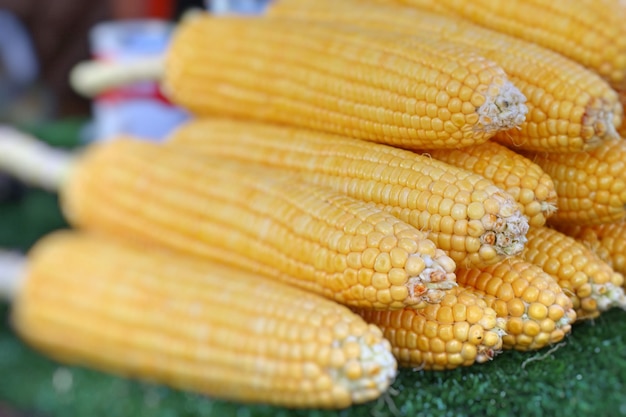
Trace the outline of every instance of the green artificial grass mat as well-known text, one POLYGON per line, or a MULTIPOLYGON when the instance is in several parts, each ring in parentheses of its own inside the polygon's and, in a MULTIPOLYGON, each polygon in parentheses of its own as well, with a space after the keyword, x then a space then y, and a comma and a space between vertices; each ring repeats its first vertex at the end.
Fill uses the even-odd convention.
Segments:
MULTIPOLYGON (((612 309, 595 320, 576 324, 570 336, 555 346, 534 352, 504 352, 490 362, 452 371, 436 372, 402 369, 390 391, 378 400, 339 411, 309 410, 293 410, 263 405, 243 405, 176 390, 155 384, 110 375, 81 367, 58 363, 38 354, 20 341, 10 328, 10 306, 0 303, 0 403, 16 409, 31 412, 38 416, 76 417, 250 417, 291 416, 314 417, 337 416, 344 417, 455 416, 526 416, 611 417, 626 416, 626 312, 612 309)), ((0 204, 0 246, 25 250, 40 236, 52 230, 67 227, 59 211, 56 195, 30 189, 19 202, 0 204)), ((76 134, 77 125, 71 124, 49 130, 64 140, 76 134)), ((45 136, 46 129, 40 129, 39 134, 45 136)))

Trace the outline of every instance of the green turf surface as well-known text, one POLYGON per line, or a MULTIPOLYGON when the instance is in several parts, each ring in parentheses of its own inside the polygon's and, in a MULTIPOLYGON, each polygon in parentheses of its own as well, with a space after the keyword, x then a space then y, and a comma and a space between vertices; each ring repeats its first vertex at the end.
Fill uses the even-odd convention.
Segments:
MULTIPOLYGON (((179 417, 334 416, 469 416, 608 416, 626 416, 626 311, 614 310, 604 314, 597 320, 576 325, 571 335, 553 351, 547 348, 538 352, 505 352, 489 363, 447 372, 401 371, 390 392, 378 401, 336 412, 315 410, 298 411, 258 405, 248 406, 210 399, 202 396, 169 389, 161 386, 116 377, 91 370, 57 363, 39 355, 21 342, 11 330, 9 323, 9 306, 0 304, 0 403, 22 410, 34 411, 44 416, 73 417, 143 417, 179 417)), ((32 189, 18 203, 0 204, 0 246, 27 249, 40 235, 65 226, 54 195, 32 189)), ((50 129, 62 139, 77 126, 61 128, 50 129)))

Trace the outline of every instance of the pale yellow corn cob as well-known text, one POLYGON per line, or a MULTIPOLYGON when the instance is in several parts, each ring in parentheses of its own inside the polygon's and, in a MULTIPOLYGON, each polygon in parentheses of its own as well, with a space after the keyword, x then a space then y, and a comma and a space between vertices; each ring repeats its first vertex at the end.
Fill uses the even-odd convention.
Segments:
POLYGON ((260 123, 221 119, 191 120, 174 131, 168 141, 169 145, 187 148, 195 153, 237 161, 243 164, 261 163, 289 170, 285 175, 296 173, 309 182, 329 187, 358 199, 373 202, 419 229, 428 233, 428 237, 449 255, 457 264, 482 265, 496 262, 507 256, 516 254, 522 251, 527 221, 521 214, 513 198, 484 177, 425 156, 383 145, 360 140, 301 129, 260 123))
POLYGON ((431 370, 444 370, 485 362, 491 359, 501 351, 503 330, 499 328, 499 322, 493 309, 487 306, 486 302, 471 288, 456 287, 448 292, 443 299, 422 309, 407 309, 391 311, 357 310, 355 311, 369 322, 382 329, 385 338, 390 341, 393 353, 400 366, 431 370))
POLYGON ((511 195, 520 205, 521 211, 529 220, 529 225, 537 227, 545 225, 547 217, 553 214, 556 209, 556 201, 557 197, 553 180, 537 165, 527 158, 493 141, 489 141, 482 144, 462 148, 455 150, 431 150, 426 152, 434 158, 478 174, 493 181, 495 185, 501 188, 511 195))
POLYGON ((573 238, 551 228, 545 227, 530 227, 528 234, 528 241, 520 257, 540 267, 547 273, 554 277, 567 295, 571 298, 578 319, 595 318, 602 312, 614 307, 626 308, 626 296, 622 287, 624 280, 622 274, 616 272, 589 249, 573 238))
POLYGON ((370 30, 385 30, 411 35, 427 35, 455 43, 484 56, 500 65, 507 73, 510 79, 527 98, 528 113, 525 121, 517 128, 498 133, 495 138, 501 143, 528 150, 555 151, 575 151, 589 149, 606 140, 616 138, 616 127, 622 122, 623 110, 616 93, 606 81, 589 69, 558 53, 527 41, 490 30, 461 19, 395 5, 388 6, 373 4, 357 0, 345 0, 340 2, 329 0, 279 0, 272 3, 269 12, 273 16, 298 18, 307 21, 321 21, 355 25, 370 30))
POLYGON ((466 48, 426 36, 415 37, 380 31, 368 31, 347 26, 284 19, 228 17, 200 14, 181 23, 172 41, 166 58, 164 86, 173 101, 199 115, 224 115, 296 125, 404 147, 454 148, 486 141, 498 131, 516 126, 523 122, 526 112, 525 99, 499 66, 466 48))
POLYGON ((524 153, 527 157, 535 162, 551 177, 555 184, 557 195, 557 211, 549 218, 548 223, 553 224, 571 224, 584 225, 605 223, 619 220, 626 216, 626 140, 615 140, 606 142, 589 151, 570 153, 524 153))
POLYGON ((340 408, 376 398, 388 387, 395 375, 396 363, 380 330, 344 307, 316 295, 240 270, 122 241, 75 232, 57 232, 42 239, 29 254, 25 277, 13 306, 12 323, 22 338, 46 354, 63 362, 77 364, 235 401, 268 403, 293 407, 340 408))
POLYGON ((572 224, 567 224, 559 225, 558 229, 567 235, 574 238, 589 248, 604 261, 608 263, 614 270, 622 274, 626 274, 626 221, 622 220, 614 223, 609 223, 591 226, 583 226, 572 224))
POLYGON ((571 330, 571 326, 577 317, 572 302, 553 277, 544 272, 541 268, 518 257, 511 257, 498 264, 479 269, 457 268, 457 281, 460 286, 472 287, 482 293, 487 304, 495 310, 498 317, 504 320, 503 328, 507 332, 503 337, 503 349, 528 350, 538 349, 562 340, 571 330))
POLYGON ((533 1, 519 0, 496 1, 492 0, 375 0, 378 2, 410 5, 420 9, 434 11, 465 19, 495 30, 542 45, 566 56, 592 69, 605 78, 616 88, 626 86, 626 13, 626 6, 621 0, 578 0, 574 2, 567 0, 537 0, 533 1))
POLYGON ((434 301, 443 295, 443 290, 453 287, 455 263, 420 231, 370 204, 284 176, 276 175, 273 171, 219 158, 197 157, 191 152, 131 138, 125 138, 92 145, 77 163, 61 191, 62 207, 70 223, 77 226, 162 245, 186 253, 221 261, 273 277, 354 307, 387 308, 418 307, 426 301, 434 301))

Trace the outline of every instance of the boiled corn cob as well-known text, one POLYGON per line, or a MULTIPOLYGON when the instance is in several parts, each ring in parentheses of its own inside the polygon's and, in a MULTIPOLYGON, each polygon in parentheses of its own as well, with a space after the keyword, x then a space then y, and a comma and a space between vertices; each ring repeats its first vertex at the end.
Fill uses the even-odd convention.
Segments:
POLYGON ((557 195, 557 212, 549 218, 548 223, 555 224, 573 224, 582 225, 597 224, 616 221, 626 217, 626 140, 616 140, 607 142, 590 151, 571 153, 523 153, 529 158, 539 165, 552 179, 555 183, 557 195))
POLYGON ((526 113, 525 98, 508 80, 504 71, 492 62, 464 48, 425 36, 414 37, 386 32, 367 31, 347 26, 282 19, 229 17, 212 17, 206 13, 181 22, 170 46, 165 63, 164 86, 173 101, 199 115, 224 115, 296 125, 404 147, 454 148, 486 141, 498 131, 516 126, 523 122, 526 113))
POLYGON ((528 150, 553 151, 576 151, 590 149, 605 140, 616 138, 616 127, 621 124, 623 109, 616 93, 599 75, 577 63, 553 51, 530 42, 487 29, 461 19, 399 6, 378 5, 356 0, 334 1, 330 0, 279 0, 272 3, 269 12, 275 16, 284 16, 306 20, 331 22, 354 25, 370 30, 382 30, 398 32, 408 35, 425 34, 452 42, 494 61, 506 71, 509 78, 527 98, 528 113, 525 121, 517 128, 498 133, 494 138, 505 144, 528 150))
POLYGON ((340 408, 377 398, 389 385, 395 376, 396 363, 380 330, 342 306, 318 296, 244 271, 118 240, 76 232, 62 231, 44 237, 29 254, 24 280, 14 301, 12 323, 23 339, 46 354, 63 362, 84 365, 109 372, 153 381, 215 397, 244 402, 259 402, 294 407, 340 408))
POLYGON ((465 19, 495 30, 542 45, 566 56, 592 69, 605 78, 616 88, 626 86, 626 13, 626 8, 621 0, 578 0, 574 2, 567 0, 538 0, 534 1, 518 0, 497 1, 489 0, 476 0, 469 2, 462 0, 376 0, 377 2, 409 5, 424 10, 429 10, 465 19))
POLYGON ((572 224, 559 225, 558 229, 567 235, 574 238, 589 248, 604 261, 608 263, 615 271, 626 274, 626 222, 622 219, 621 221, 591 226, 583 226, 572 224))
POLYGON ((407 309, 391 311, 357 310, 355 311, 368 322, 374 324, 382 330, 385 338, 390 341, 393 353, 400 366, 431 370, 444 370, 485 362, 491 359, 501 351, 503 330, 499 328, 495 310, 487 306, 485 301, 471 289, 456 287, 448 292, 443 299, 422 309, 407 309))
POLYGON ((497 264, 482 268, 457 268, 457 281, 460 286, 473 288, 482 293, 487 305, 495 310, 498 317, 504 320, 503 328, 507 332, 503 337, 503 349, 528 350, 538 349, 562 340, 571 330, 571 325, 577 318, 572 302, 553 278, 537 266, 517 257, 511 257, 497 264))
POLYGON ((175 130, 167 142, 174 147, 185 147, 196 153, 249 163, 261 163, 288 170, 284 175, 296 173, 309 182, 329 187, 358 199, 373 202, 419 229, 429 232, 427 236, 459 264, 483 265, 497 262, 506 256, 519 253, 522 249, 528 225, 512 197, 483 177, 430 158, 407 151, 365 141, 295 128, 260 123, 221 119, 192 120, 175 130))
POLYGON ((142 241, 155 243, 190 254, 221 261, 276 278, 354 307, 387 308, 417 307, 443 296, 443 290, 453 287, 455 263, 420 231, 374 206, 320 187, 309 185, 289 176, 280 176, 269 170, 219 158, 198 158, 191 152, 131 138, 120 138, 91 146, 78 161, 61 191, 62 206, 68 220, 73 225, 142 241))
POLYGON ((553 229, 546 227, 530 227, 528 234, 528 241, 520 257, 540 267, 547 273, 553 276, 572 300, 578 319, 596 318, 601 312, 614 307, 626 308, 626 296, 622 287, 624 280, 622 274, 616 273, 610 266, 582 244, 573 238, 553 229))
POLYGON ((493 141, 489 141, 482 144, 462 148, 455 150, 431 150, 426 152, 434 158, 466 170, 474 172, 494 182, 494 184, 509 193, 520 205, 521 211, 529 220, 529 225, 537 227, 545 225, 547 217, 553 214, 556 209, 556 194, 554 182, 540 167, 527 158, 493 141))

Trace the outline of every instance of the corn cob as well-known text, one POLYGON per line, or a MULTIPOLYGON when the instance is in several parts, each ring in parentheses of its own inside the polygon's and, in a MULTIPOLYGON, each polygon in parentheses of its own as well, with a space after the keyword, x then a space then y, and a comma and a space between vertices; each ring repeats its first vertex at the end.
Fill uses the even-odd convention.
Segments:
POLYGON ((569 224, 559 225, 558 230, 582 243, 591 250, 604 261, 608 263, 614 270, 622 274, 626 274, 626 222, 622 220, 614 223, 609 223, 591 226, 584 226, 569 224))
POLYGON ((503 338, 503 349, 528 350, 539 349, 563 339, 571 330, 571 325, 577 318, 572 302, 553 278, 537 266, 517 257, 511 257, 497 264, 482 268, 457 268, 457 281, 460 286, 471 287, 482 293, 487 305, 493 308, 499 317, 506 322, 502 326, 506 332, 503 338))
POLYGON ((164 86, 173 101, 199 115, 223 115, 296 125, 404 147, 453 148, 486 141, 498 131, 516 126, 523 122, 526 113, 525 98, 508 80, 504 71, 492 62, 464 48, 425 36, 411 37, 387 32, 367 31, 347 26, 260 17, 213 17, 202 14, 182 22, 170 45, 165 64, 164 86))
POLYGON ((424 10, 429 10, 465 19, 485 27, 542 45, 566 56, 592 69, 606 79, 616 88, 626 86, 626 28, 623 23, 626 19, 626 8, 621 0, 579 0, 573 3, 569 0, 539 0, 530 2, 525 0, 510 0, 506 1, 478 0, 469 2, 462 0, 376 0, 377 2, 409 5, 424 10))
POLYGON ((585 225, 605 223, 620 220, 626 215, 626 140, 617 140, 604 143, 593 150, 573 153, 523 153, 529 158, 539 165, 554 181, 557 194, 557 211, 549 219, 548 224, 572 224, 585 225))
POLYGON ((506 71, 509 78, 527 98, 528 113, 525 121, 516 129, 512 129, 496 134, 495 139, 504 144, 527 150, 550 151, 578 151, 592 148, 603 141, 616 138, 616 126, 621 124, 623 109, 616 93, 599 75, 577 63, 551 50, 529 42, 490 30, 460 19, 412 9, 407 7, 378 5, 356 0, 337 1, 319 0, 280 0, 273 3, 269 10, 273 16, 356 25, 365 29, 393 31, 408 35, 420 35, 427 34, 475 51, 498 64, 506 71))
POLYGON ((485 362, 491 359, 501 351, 503 330, 498 327, 499 323, 494 310, 486 305, 485 301, 471 289, 456 287, 448 292, 442 300, 423 309, 407 309, 392 311, 356 310, 367 322, 374 324, 382 330, 385 338, 390 341, 393 353, 400 366, 431 370, 444 370, 485 362))
POLYGON ((595 318, 602 312, 614 307, 626 308, 626 295, 621 287, 624 281, 623 276, 613 270, 610 266, 582 244, 574 239, 556 230, 546 227, 530 227, 528 234, 528 241, 520 257, 540 267, 547 273, 554 277, 558 283, 570 297, 579 319, 595 318))
POLYGON ((454 262, 426 238, 426 234, 369 204, 329 190, 304 183, 290 176, 279 176, 273 171, 219 158, 199 158, 186 150, 125 138, 92 145, 76 164, 61 193, 63 210, 72 225, 155 243, 190 254, 221 261, 273 277, 355 307, 386 308, 418 307, 428 301, 435 301, 454 285, 454 262))
POLYGON ((407 151, 365 141, 295 128, 258 123, 220 119, 192 120, 176 129, 168 140, 168 144, 178 147, 186 147, 196 153, 249 163, 262 163, 289 170, 285 175, 296 172, 309 182, 329 187, 358 199, 373 202, 419 229, 428 232, 428 237, 449 255, 457 264, 480 265, 494 263, 509 255, 521 253, 528 225, 511 196, 483 177, 430 158, 407 151))
POLYGON ((215 397, 245 402, 262 402, 294 407, 340 408, 377 398, 388 386, 395 376, 396 363, 380 330, 344 307, 316 295, 243 271, 117 240, 64 230, 43 238, 29 254, 25 278, 15 299, 12 320, 18 333, 24 340, 60 361, 85 365, 106 371, 153 381, 215 397))
POLYGON ((556 209, 556 193, 553 180, 538 166, 527 158, 493 141, 489 141, 482 144, 462 148, 455 150, 431 150, 427 152, 434 158, 466 170, 471 171, 483 176, 508 193, 519 203, 521 211, 529 220, 529 225, 537 227, 545 225, 547 217, 553 214, 556 209))

